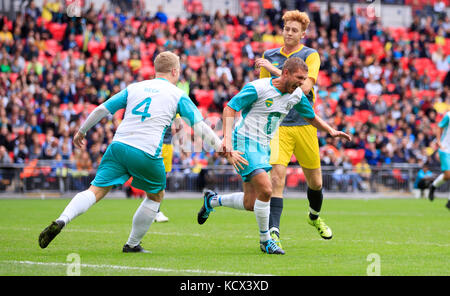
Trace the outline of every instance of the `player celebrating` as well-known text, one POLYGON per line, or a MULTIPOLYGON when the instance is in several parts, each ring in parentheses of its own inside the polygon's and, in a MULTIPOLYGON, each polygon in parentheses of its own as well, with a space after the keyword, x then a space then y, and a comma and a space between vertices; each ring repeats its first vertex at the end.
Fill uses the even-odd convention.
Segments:
MULTIPOLYGON (((124 118, 117 129, 112 142, 108 147, 101 161, 96 176, 88 190, 78 193, 70 202, 59 217, 40 233, 39 240, 40 248, 45 248, 68 223, 81 214, 85 212, 108 193, 113 185, 119 185, 125 182, 132 176, 133 180, 131 185, 146 192, 147 196, 140 205, 133 217, 132 228, 127 242, 123 248, 123 252, 147 252, 140 244, 141 240, 147 232, 155 217, 162 201, 166 184, 166 175, 161 153, 164 133, 171 124, 177 113, 208 143, 217 150, 221 148, 221 141, 208 125, 204 121, 199 111, 190 99, 184 92, 175 86, 180 74, 180 64, 178 56, 170 52, 161 52, 154 61, 156 75, 155 79, 132 84, 93 110, 74 137, 74 144, 81 149, 87 131, 98 123, 104 117, 115 113, 118 109, 126 108, 124 118)), ((238 152, 226 153, 228 161, 235 166, 247 163, 238 152)))
POLYGON ((223 116, 223 131, 224 137, 223 141, 226 151, 231 151, 231 147, 238 151, 244 152, 244 158, 250 163, 242 169, 237 169, 244 182, 244 192, 235 193, 226 195, 219 195, 208 189, 204 194, 204 203, 198 214, 198 223, 203 224, 208 218, 210 213, 215 207, 224 206, 242 210, 254 211, 259 229, 261 250, 269 254, 284 254, 284 252, 270 236, 269 231, 270 200, 272 195, 272 184, 267 172, 272 169, 269 163, 270 147, 270 141, 278 128, 279 124, 292 108, 313 125, 329 133, 334 137, 350 138, 347 134, 335 130, 317 116, 299 86, 307 79, 308 67, 302 59, 293 57, 287 60, 284 64, 281 76, 275 79, 267 78, 256 80, 245 85, 239 93, 233 97, 224 109, 223 116), (232 131, 232 125, 235 116, 238 111, 242 111, 242 116, 232 131))
MULTIPOLYGON (((450 111, 447 112, 441 121, 439 122, 438 127, 436 134, 436 137, 439 149, 439 155, 441 164, 441 168, 442 172, 432 183, 429 188, 429 195, 428 197, 430 201, 434 201, 434 193, 435 189, 439 187, 445 183, 450 179, 450 133, 448 130, 450 119, 450 111)), ((450 209, 450 199, 449 197, 446 207, 450 209)))
MULTIPOLYGON (((308 223, 317 229, 323 239, 332 239, 332 231, 319 216, 323 202, 322 185, 322 175, 320 165, 320 155, 316 128, 303 119, 295 110, 291 110, 282 122, 278 132, 271 143, 271 150, 270 163, 273 167, 271 174, 273 189, 273 196, 271 200, 270 229, 271 235, 280 245, 280 220, 283 208, 283 194, 286 176, 286 169, 290 161, 292 154, 294 154, 304 173, 308 187, 307 196, 309 203, 309 213, 307 217, 308 223)), ((263 58, 256 60, 255 66, 261 67, 260 78, 269 77, 279 77, 284 63, 290 57, 298 57, 305 61, 308 66, 308 77, 301 87, 312 106, 315 100, 315 95, 313 87, 317 79, 320 66, 320 58, 316 50, 301 44, 301 40, 304 36, 310 22, 308 14, 295 10, 286 12, 282 18, 284 22, 283 34, 284 47, 268 50, 263 54, 263 58)))

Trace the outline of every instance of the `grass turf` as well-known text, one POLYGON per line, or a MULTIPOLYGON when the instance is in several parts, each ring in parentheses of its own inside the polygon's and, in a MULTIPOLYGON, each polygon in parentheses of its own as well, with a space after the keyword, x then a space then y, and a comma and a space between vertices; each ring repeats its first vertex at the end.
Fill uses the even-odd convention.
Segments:
POLYGON ((68 255, 74 253, 80 255, 81 275, 267 275, 366 275, 367 268, 373 261, 367 260, 369 254, 375 253, 380 256, 381 275, 450 275, 448 264, 450 260, 450 212, 445 206, 446 200, 440 199, 434 201, 405 199, 352 200, 338 199, 325 200, 321 215, 333 231, 333 240, 322 240, 316 230, 306 223, 307 201, 303 199, 286 199, 281 223, 282 243, 287 255, 281 256, 263 254, 259 249, 259 239, 256 221, 253 213, 224 208, 217 209, 203 226, 196 223, 197 212, 201 206, 201 199, 168 199, 163 202, 162 210, 171 220, 167 223, 154 223, 141 243, 152 254, 123 254, 121 250, 129 235, 132 217, 141 200, 111 199, 106 198, 69 224, 45 250, 38 246, 38 235, 53 219, 57 218, 69 201, 68 199, 54 200, 24 200, 4 199, 0 201, 0 275, 66 275, 69 266, 68 255))

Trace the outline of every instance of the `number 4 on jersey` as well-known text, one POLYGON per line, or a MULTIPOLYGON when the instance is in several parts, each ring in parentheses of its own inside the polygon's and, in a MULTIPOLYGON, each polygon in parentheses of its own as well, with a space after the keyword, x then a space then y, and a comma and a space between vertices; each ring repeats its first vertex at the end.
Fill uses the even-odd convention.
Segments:
POLYGON ((147 112, 149 108, 151 103, 152 98, 147 98, 140 103, 132 110, 132 114, 142 116, 141 118, 141 122, 142 122, 147 118, 151 117, 151 114, 147 112), (144 107, 143 111, 139 111, 140 107, 141 109, 143 105, 144 107))

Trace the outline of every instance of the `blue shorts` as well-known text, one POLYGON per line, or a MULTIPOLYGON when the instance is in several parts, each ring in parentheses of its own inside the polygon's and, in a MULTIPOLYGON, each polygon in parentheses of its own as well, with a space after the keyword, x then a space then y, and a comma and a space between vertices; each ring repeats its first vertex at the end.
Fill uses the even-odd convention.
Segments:
POLYGON ((132 175, 133 179, 131 186, 142 190, 149 193, 157 193, 166 188, 166 176, 164 163, 162 158, 156 158, 141 150, 126 144, 119 142, 112 142, 108 147, 101 161, 95 178, 90 184, 99 187, 106 187, 114 185, 123 185, 132 175))
POLYGON ((439 150, 439 154, 441 166, 441 170, 443 171, 447 171, 450 170, 450 153, 442 152, 444 151, 439 150))
POLYGON ((233 132, 233 149, 238 151, 245 152, 242 156, 247 160, 249 164, 242 170, 237 171, 242 178, 244 182, 250 182, 252 176, 251 173, 258 169, 263 169, 267 172, 271 170, 272 166, 269 164, 270 156, 270 145, 264 145, 257 142, 235 132, 233 132))

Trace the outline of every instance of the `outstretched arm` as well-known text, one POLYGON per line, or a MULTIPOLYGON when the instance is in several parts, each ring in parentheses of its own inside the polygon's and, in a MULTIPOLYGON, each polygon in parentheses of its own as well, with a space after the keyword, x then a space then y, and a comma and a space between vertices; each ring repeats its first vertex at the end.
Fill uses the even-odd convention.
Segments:
POLYGON ((89 129, 96 125, 99 121, 105 117, 110 114, 114 114, 118 110, 126 107, 127 100, 128 94, 126 87, 125 89, 116 94, 99 106, 94 109, 89 115, 85 122, 82 125, 77 133, 75 134, 73 142, 76 147, 81 148, 84 143, 84 139, 86 134, 89 129))
POLYGON ((337 130, 333 128, 317 115, 312 119, 306 118, 304 118, 304 119, 319 130, 324 131, 331 135, 333 137, 337 137, 345 139, 349 141, 351 141, 351 136, 341 131, 337 131, 337 130))
POLYGON ((438 145, 439 149, 445 149, 445 147, 443 147, 441 141, 440 141, 443 129, 439 127, 436 130, 436 142, 438 145))
POLYGON ((84 139, 88 130, 94 126, 102 119, 111 113, 110 112, 103 104, 94 109, 89 115, 86 120, 82 125, 77 133, 75 134, 73 142, 76 147, 80 148, 82 147, 84 143, 84 139))
POLYGON ((242 168, 242 165, 248 165, 248 162, 240 155, 243 154, 236 151, 230 151, 227 153, 222 149, 224 148, 222 142, 218 137, 214 131, 203 121, 203 118, 198 109, 193 103, 188 96, 183 96, 180 100, 178 107, 177 113, 179 113, 185 122, 189 124, 193 128, 195 133, 201 136, 203 140, 213 147, 216 151, 220 152, 222 156, 225 156, 230 163, 236 168, 238 166, 242 168))
MULTIPOLYGON (((349 141, 351 140, 351 137, 347 134, 343 132, 336 130, 329 125, 317 115, 315 113, 311 105, 305 95, 301 93, 301 99, 299 103, 294 106, 297 111, 306 121, 318 129, 326 132, 333 137, 338 137, 343 138, 349 141)), ((300 95, 300 91, 296 90, 294 94, 300 95)))

